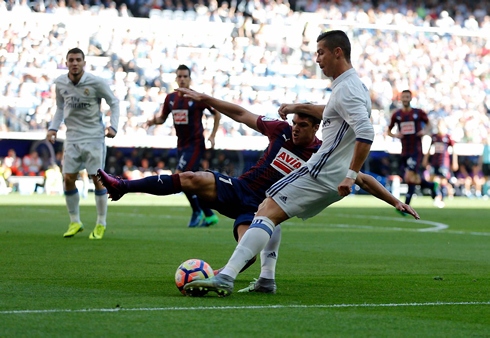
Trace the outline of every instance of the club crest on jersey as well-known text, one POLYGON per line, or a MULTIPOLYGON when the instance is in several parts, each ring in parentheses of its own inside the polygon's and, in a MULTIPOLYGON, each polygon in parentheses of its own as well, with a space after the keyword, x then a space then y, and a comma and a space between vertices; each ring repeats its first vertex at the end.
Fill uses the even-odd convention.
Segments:
POLYGON ((266 117, 265 116, 260 119, 263 121, 267 121, 265 122, 270 121, 277 121, 277 119, 266 117))
POLYGON ((88 88, 84 90, 84 94, 85 96, 89 96, 90 94, 90 92, 88 88))
POLYGON ((301 167, 305 162, 297 155, 282 147, 281 148, 271 164, 272 167, 281 173, 286 175, 295 170, 301 167))

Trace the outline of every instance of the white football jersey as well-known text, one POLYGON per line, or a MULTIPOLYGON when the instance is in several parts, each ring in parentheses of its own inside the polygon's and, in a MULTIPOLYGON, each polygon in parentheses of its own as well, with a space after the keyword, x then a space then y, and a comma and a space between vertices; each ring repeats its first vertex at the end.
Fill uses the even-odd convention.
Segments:
POLYGON ((311 176, 336 187, 344 179, 352 159, 356 140, 372 143, 374 139, 374 129, 370 120, 371 110, 371 101, 368 89, 361 81, 354 69, 350 69, 335 79, 332 84, 332 93, 323 113, 322 124, 322 145, 318 152, 314 154, 307 163, 311 176))
POLYGON ((103 142, 105 135, 105 128, 102 114, 100 109, 101 99, 103 97, 110 107, 111 113, 110 123, 112 128, 117 132, 119 117, 119 101, 103 79, 94 75, 84 72, 81 79, 75 86, 66 73, 55 80, 57 109, 51 125, 49 127, 50 130, 58 130, 64 119, 67 129, 66 142, 73 143, 99 141, 103 142))

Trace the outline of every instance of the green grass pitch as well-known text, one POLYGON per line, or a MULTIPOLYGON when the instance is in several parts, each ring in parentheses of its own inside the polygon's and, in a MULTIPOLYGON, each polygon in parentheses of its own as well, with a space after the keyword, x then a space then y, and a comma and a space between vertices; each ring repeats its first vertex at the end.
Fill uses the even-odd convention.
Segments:
MULTIPOLYGON (((86 230, 69 239, 61 238, 69 222, 63 196, 21 196, 12 194, 0 197, 0 337, 82 337, 86 336, 241 337, 395 337, 479 337, 490 336, 490 200, 449 199, 446 209, 434 208, 429 198, 417 198, 412 203, 422 217, 420 221, 398 215, 393 209, 372 197, 358 196, 346 198, 305 223, 296 218, 284 223, 276 277, 279 292, 275 295, 235 293, 225 299, 212 296, 195 298, 181 296, 174 283, 174 273, 180 263, 190 258, 204 259, 215 269, 225 265, 235 246, 232 231, 232 221, 222 216, 218 225, 210 228, 186 228, 190 212, 184 196, 158 197, 143 195, 126 196, 119 202, 109 202, 108 228, 102 241, 87 239, 97 220, 93 194, 81 202, 81 214, 86 230)), ((260 273, 258 263, 237 278, 235 291, 244 287, 260 273)))

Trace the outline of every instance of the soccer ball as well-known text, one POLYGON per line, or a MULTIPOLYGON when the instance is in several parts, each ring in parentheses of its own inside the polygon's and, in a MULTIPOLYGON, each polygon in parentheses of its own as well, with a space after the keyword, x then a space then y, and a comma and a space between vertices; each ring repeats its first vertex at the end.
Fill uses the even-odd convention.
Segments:
POLYGON ((198 259, 189 259, 181 264, 177 269, 175 276, 175 282, 177 287, 184 296, 185 294, 184 286, 189 282, 195 280, 208 278, 214 276, 213 270, 209 264, 202 260, 198 259))

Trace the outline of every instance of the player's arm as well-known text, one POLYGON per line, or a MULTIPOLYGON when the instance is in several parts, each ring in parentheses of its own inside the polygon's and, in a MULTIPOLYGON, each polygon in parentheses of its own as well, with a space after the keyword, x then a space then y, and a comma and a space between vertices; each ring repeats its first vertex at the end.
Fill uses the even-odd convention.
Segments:
POLYGON ((47 140, 53 144, 55 143, 57 136, 57 132, 63 120, 64 101, 57 84, 55 89, 56 97, 56 104, 57 106, 55 114, 51 123, 48 129, 47 136, 47 140))
POLYGON ((283 120, 286 120, 288 114, 303 113, 317 118, 322 120, 325 105, 316 105, 304 103, 305 104, 282 104, 279 108, 278 112, 280 116, 283 120))
POLYGON ((422 166, 425 168, 428 164, 429 163, 430 151, 432 147, 433 143, 431 143, 431 145, 428 150, 426 154, 424 156, 422 162, 422 166))
POLYGON ((398 134, 394 134, 392 131, 394 127, 395 123, 395 113, 394 111, 391 117, 390 124, 389 124, 387 132, 388 136, 395 138, 399 138, 400 139, 402 138, 402 134, 399 132, 398 134))
POLYGON ((170 113, 169 104, 169 96, 167 95, 160 111, 160 112, 156 113, 154 117, 146 122, 145 122, 143 126, 144 128, 148 128, 154 125, 161 124, 165 123, 165 122, 167 118, 170 113))
POLYGON ((221 117, 221 113, 217 110, 216 109, 213 111, 214 117, 214 121, 213 128, 210 135, 208 139, 211 144, 211 148, 214 148, 215 144, 215 138, 217 131, 219 127, 221 117))
POLYGON ((432 127, 432 126, 428 117, 426 113, 422 111, 419 111, 419 117, 425 124, 424 128, 418 132, 417 131, 417 136, 422 137, 426 135, 430 135, 432 127))
MULTIPOLYGON (((459 168, 458 156, 455 150, 454 141, 451 145, 452 151, 452 167, 451 169, 455 172, 460 169, 459 168)), ((484 157, 480 156, 479 161, 480 170, 481 170, 483 161, 482 162, 483 158, 484 157)))
POLYGON ((179 88, 175 90, 182 93, 187 97, 189 97, 195 101, 202 102, 214 108, 236 121, 242 123, 255 130, 260 132, 258 128, 257 123, 258 115, 252 113, 244 108, 234 104, 221 100, 214 98, 214 97, 185 88, 179 88))
POLYGON ((111 116, 110 117, 110 126, 106 128, 106 137, 112 138, 116 136, 119 120, 120 112, 120 108, 119 101, 114 94, 110 88, 103 79, 99 78, 98 93, 100 97, 104 98, 107 103, 110 107, 111 116))
POLYGON ((398 210, 407 213, 411 215, 416 219, 420 219, 418 214, 412 207, 408 205, 403 203, 396 198, 372 176, 359 172, 355 182, 358 186, 367 192, 379 199, 393 206, 398 210))
POLYGON ((338 187, 339 196, 346 196, 351 193, 351 189, 356 179, 357 175, 369 154, 374 137, 374 129, 370 119, 370 115, 366 108, 365 98, 360 96, 350 88, 345 88, 346 93, 342 95, 337 103, 335 108, 338 113, 353 130, 356 136, 353 156, 348 170, 344 179, 338 187))

